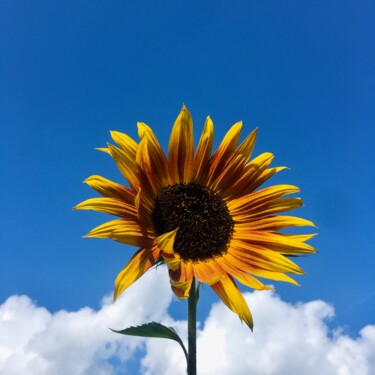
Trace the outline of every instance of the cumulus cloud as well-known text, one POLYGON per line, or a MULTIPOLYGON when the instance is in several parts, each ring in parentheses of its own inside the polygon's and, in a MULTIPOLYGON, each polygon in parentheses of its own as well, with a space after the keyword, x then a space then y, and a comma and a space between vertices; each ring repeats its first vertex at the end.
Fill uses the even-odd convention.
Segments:
POLYGON ((13 375, 25 374, 30 375, 105 375, 121 373, 119 369, 126 369, 126 363, 138 349, 142 348, 145 340, 136 338, 130 338, 111 332, 108 328, 120 329, 150 321, 159 321, 167 316, 167 310, 172 298, 169 284, 164 272, 157 270, 149 273, 129 289, 125 295, 113 304, 111 296, 104 296, 101 307, 98 312, 86 307, 74 312, 60 311, 52 314, 43 307, 38 307, 28 296, 13 296, 7 299, 0 307, 0 374, 13 375), (159 277, 159 273, 163 273, 163 277, 159 277))
MULTIPOLYGON (((316 375, 375 375, 375 325, 369 325, 362 329, 356 338, 349 337, 339 330, 330 331, 326 323, 327 319, 334 318, 334 308, 323 301, 315 301, 293 305, 282 301, 275 293, 266 291, 244 294, 256 319, 254 333, 250 333, 246 326, 239 323, 238 318, 221 303, 215 304, 198 335, 198 366, 200 375, 242 375, 246 374, 261 375, 316 375)), ((158 352, 156 343, 149 341, 147 345, 147 353, 142 363, 146 375, 164 374, 169 375, 185 374, 184 363, 171 363, 170 358, 177 358, 177 349, 170 345, 166 347, 162 355, 158 352)))
MULTIPOLYGON (((43 307, 39 307, 26 296, 12 296, 0 306, 0 374, 57 375, 118 375, 127 373, 127 362, 136 355, 141 356, 138 373, 148 375, 181 375, 186 373, 186 363, 180 347, 173 341, 157 339, 146 340, 117 335, 109 331, 107 327, 122 328, 154 320, 174 327, 186 339, 186 321, 174 321, 168 314, 168 308, 173 298, 164 270, 150 272, 126 292, 118 302, 112 304, 109 297, 105 297, 98 312, 86 307, 75 312, 60 311, 52 314, 43 307)), ((207 319, 202 323, 198 332, 198 366, 200 375, 242 375, 250 373, 256 375, 316 375, 375 375, 375 325, 366 326, 353 338, 341 330, 331 331, 327 325, 327 320, 334 317, 334 308, 322 300, 292 305, 283 301, 274 293, 263 291, 244 294, 256 319, 253 334, 220 302, 214 304, 207 319)))

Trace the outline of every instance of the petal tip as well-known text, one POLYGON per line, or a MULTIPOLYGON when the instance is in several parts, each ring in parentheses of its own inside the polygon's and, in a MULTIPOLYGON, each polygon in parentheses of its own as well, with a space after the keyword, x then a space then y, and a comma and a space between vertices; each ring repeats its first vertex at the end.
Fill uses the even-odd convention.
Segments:
POLYGON ((239 318, 241 319, 241 322, 245 322, 245 323, 253 333, 254 324, 253 321, 251 317, 250 318, 246 317, 245 319, 245 316, 243 320, 243 318, 239 318))

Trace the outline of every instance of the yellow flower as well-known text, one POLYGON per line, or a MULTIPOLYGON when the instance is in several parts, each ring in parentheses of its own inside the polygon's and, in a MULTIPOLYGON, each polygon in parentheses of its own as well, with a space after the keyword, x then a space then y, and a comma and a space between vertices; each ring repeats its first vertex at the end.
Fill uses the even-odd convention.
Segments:
POLYGON ((115 299, 160 259, 167 265, 172 289, 178 298, 183 299, 188 297, 193 278, 212 287, 225 304, 252 328, 253 324, 251 314, 235 280, 253 289, 271 289, 255 277, 289 282, 298 285, 287 273, 300 274, 304 272, 288 257, 315 252, 314 248, 305 243, 314 235, 293 235, 278 232, 282 229, 295 226, 314 226, 311 221, 291 216, 277 215, 302 205, 301 198, 283 196, 299 192, 297 187, 289 185, 278 185, 260 188, 263 183, 284 167, 268 168, 273 158, 272 153, 264 153, 250 160, 256 137, 256 129, 238 146, 242 126, 241 122, 234 124, 227 133, 216 151, 212 153, 214 132, 212 120, 208 116, 197 148, 194 154, 193 126, 190 113, 184 105, 173 127, 166 156, 152 130, 145 123, 138 123, 139 143, 123 133, 112 131, 111 136, 118 146, 108 144, 108 148, 99 149, 111 155, 128 183, 128 187, 111 181, 97 175, 89 177, 85 182, 103 196, 87 200, 77 205, 75 209, 94 210, 120 217, 94 228, 85 237, 108 238, 140 248, 119 274, 115 282, 115 299))

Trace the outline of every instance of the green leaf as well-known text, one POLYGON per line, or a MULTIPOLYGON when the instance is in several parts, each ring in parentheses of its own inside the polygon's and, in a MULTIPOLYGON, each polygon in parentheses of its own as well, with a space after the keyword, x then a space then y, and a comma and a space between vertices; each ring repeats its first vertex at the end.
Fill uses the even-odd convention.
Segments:
POLYGON ((179 343, 182 348, 187 360, 187 352, 185 347, 181 339, 176 332, 172 327, 167 327, 159 323, 155 322, 149 322, 151 323, 146 323, 140 326, 134 326, 121 330, 116 330, 110 329, 114 332, 125 335, 142 337, 157 338, 171 339, 179 343))
POLYGON ((138 326, 133 326, 119 331, 115 330, 111 330, 117 333, 134 336, 164 338, 175 340, 181 340, 177 334, 174 329, 155 322, 151 322, 138 326))

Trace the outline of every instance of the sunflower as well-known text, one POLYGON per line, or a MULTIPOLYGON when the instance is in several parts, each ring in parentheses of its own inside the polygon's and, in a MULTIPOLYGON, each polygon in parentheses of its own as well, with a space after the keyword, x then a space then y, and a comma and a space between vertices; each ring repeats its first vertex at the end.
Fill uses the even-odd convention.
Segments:
POLYGON ((161 261, 167 265, 172 290, 179 299, 187 299, 194 278, 209 285, 230 309, 252 329, 253 324, 250 310, 235 281, 257 290, 271 289, 256 277, 299 284, 286 274, 304 274, 300 268, 289 257, 315 252, 314 248, 305 243, 314 235, 310 234, 285 234, 278 231, 290 227, 315 225, 310 221, 292 216, 282 216, 281 213, 294 209, 302 205, 301 198, 284 196, 300 192, 297 187, 290 185, 278 185, 260 188, 263 183, 285 167, 268 168, 274 156, 267 152, 250 160, 255 143, 257 130, 252 131, 239 145, 242 122, 235 123, 226 134, 216 151, 212 152, 214 139, 214 131, 211 119, 207 117, 197 148, 194 153, 193 124, 189 111, 184 105, 173 126, 168 147, 168 157, 163 151, 151 128, 144 123, 138 123, 139 144, 124 133, 112 131, 111 135, 117 146, 110 144, 101 150, 111 155, 128 184, 124 186, 97 175, 89 177, 85 182, 103 196, 89 199, 77 205, 74 209, 93 210, 120 217, 92 229, 85 237, 107 238, 139 248, 118 275, 115 282, 114 300, 154 265, 161 261))

